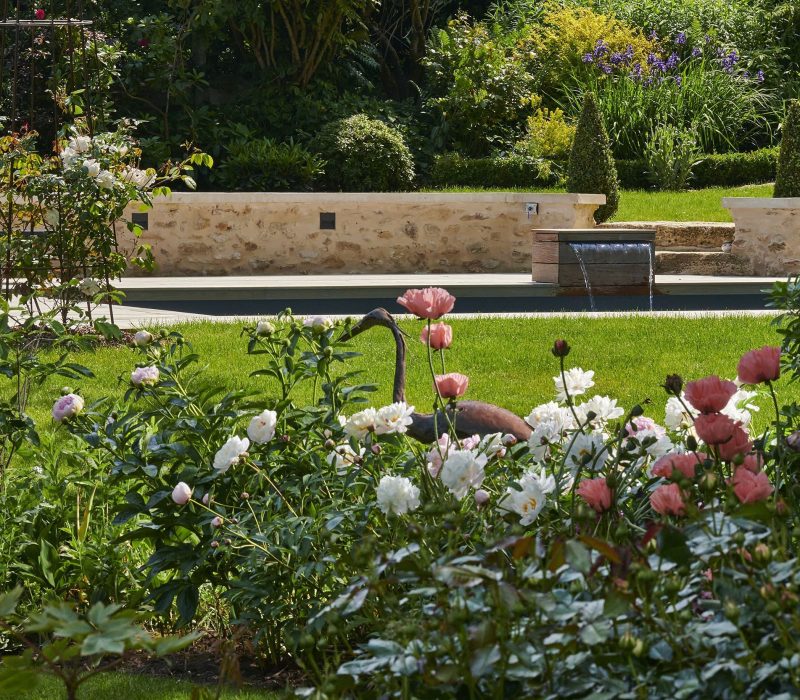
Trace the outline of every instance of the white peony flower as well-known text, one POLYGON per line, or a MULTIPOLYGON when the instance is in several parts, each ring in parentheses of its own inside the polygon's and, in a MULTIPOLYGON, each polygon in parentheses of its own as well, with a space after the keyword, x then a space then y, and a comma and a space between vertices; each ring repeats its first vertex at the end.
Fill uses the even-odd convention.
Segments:
POLYGON ((556 397, 559 402, 565 402, 568 395, 573 398, 584 393, 594 385, 593 377, 595 372, 591 370, 585 371, 577 366, 566 370, 563 379, 561 375, 553 377, 556 389, 556 397))
POLYGON ((67 147, 62 149, 59 155, 62 160, 63 166, 65 168, 70 168, 74 165, 78 158, 79 154, 73 148, 67 147))
POLYGON ((265 336, 269 336, 275 332, 275 326, 270 322, 265 320, 261 320, 257 322, 255 333, 258 335, 265 336))
POLYGON ((590 399, 575 408, 577 414, 580 419, 582 424, 586 423, 588 413, 592 412, 596 415, 592 423, 606 423, 621 417, 624 415, 624 409, 618 406, 616 400, 606 396, 595 395, 590 399))
POLYGON ((323 333, 333 327, 334 323, 332 319, 326 316, 312 316, 304 319, 303 324, 306 327, 310 327, 314 333, 319 334, 323 333))
POLYGON ((400 515, 410 512, 419 507, 419 490, 408 478, 386 475, 381 478, 376 493, 378 506, 383 513, 387 515, 391 514, 400 515))
POLYGON ((745 431, 750 424, 752 417, 752 412, 757 412, 760 410, 758 406, 749 401, 756 396, 758 392, 739 389, 731 398, 726 406, 722 409, 721 413, 730 417, 733 421, 741 423, 745 431))
POLYGON ((540 461, 544 461, 550 457, 550 444, 560 444, 562 435, 554 423, 546 422, 540 422, 532 431, 528 441, 529 451, 534 460, 540 461))
POLYGON ((86 169, 88 175, 94 178, 98 176, 100 172, 100 164, 96 160, 92 159, 87 159, 82 162, 82 167, 86 169))
POLYGON ((270 441, 274 437, 277 423, 277 412, 270 410, 264 410, 262 413, 252 418, 246 431, 251 442, 258 444, 264 444, 270 441))
POLYGON ((93 297, 103 291, 103 288, 96 278, 86 277, 79 282, 78 287, 81 292, 88 297, 93 297))
POLYGON ((85 153, 89 151, 93 140, 88 136, 83 135, 79 135, 70 139, 68 143, 68 148, 73 150, 77 153, 85 153))
POLYGON ((133 370, 131 374, 131 381, 135 386, 154 385, 159 381, 159 369, 155 366, 150 366, 148 367, 139 367, 133 370))
POLYGON ((574 471, 584 468, 592 470, 599 470, 606 461, 608 454, 604 444, 603 435, 595 433, 590 434, 580 433, 575 433, 567 444, 565 459, 566 466, 574 471))
POLYGON ((365 451, 363 447, 357 452, 348 444, 337 445, 328 455, 327 460, 328 464, 334 467, 339 475, 345 475, 352 467, 357 465, 359 460, 364 457, 365 451))
POLYGON ((555 489, 555 481, 552 476, 545 476, 544 472, 537 474, 533 471, 527 471, 517 482, 521 490, 512 487, 508 488, 498 505, 502 510, 518 514, 520 518, 520 524, 524 526, 530 525, 536 518, 546 503, 546 495, 555 489))
POLYGON ((555 402, 549 402, 535 407, 525 419, 526 423, 535 429, 540 423, 549 423, 557 433, 562 433, 568 430, 577 428, 573 414, 568 407, 561 406, 555 402))
POLYGON ((96 179, 98 186, 104 189, 112 189, 115 183, 115 179, 114 174, 107 170, 101 170, 96 179))
POLYGON ((191 499, 193 491, 185 482, 179 482, 174 488, 171 495, 173 501, 179 505, 184 505, 191 499))
POLYGON ((84 406, 84 399, 79 395, 72 393, 59 397, 59 399, 54 403, 52 410, 52 415, 55 421, 60 422, 67 420, 73 417, 83 410, 84 406))
POLYGON ((378 410, 375 424, 375 431, 377 435, 399 433, 406 433, 408 428, 412 423, 411 415, 414 411, 415 406, 409 406, 404 402, 397 402, 381 408, 378 410))
POLYGON ((367 408, 351 416, 344 425, 344 429, 345 433, 357 439, 364 439, 369 432, 375 431, 378 418, 377 411, 373 408, 367 408))
POLYGON ((226 442, 217 452, 214 458, 213 468, 220 473, 224 473, 232 466, 238 463, 241 457, 247 453, 250 443, 248 438, 241 439, 236 436, 232 436, 226 442))
POLYGON ((678 430, 684 428, 690 428, 693 424, 693 420, 697 413, 692 407, 686 404, 690 411, 689 414, 676 396, 670 396, 666 403, 665 410, 665 425, 672 430, 678 430))
POLYGON ((484 468, 489 458, 484 454, 477 454, 471 450, 456 450, 450 452, 443 464, 440 475, 441 481, 456 498, 460 500, 466 495, 470 487, 477 487, 481 485, 485 476, 484 468))
POLYGON ((137 346, 142 347, 149 345, 153 340, 153 335, 145 330, 138 330, 134 335, 134 341, 137 346))

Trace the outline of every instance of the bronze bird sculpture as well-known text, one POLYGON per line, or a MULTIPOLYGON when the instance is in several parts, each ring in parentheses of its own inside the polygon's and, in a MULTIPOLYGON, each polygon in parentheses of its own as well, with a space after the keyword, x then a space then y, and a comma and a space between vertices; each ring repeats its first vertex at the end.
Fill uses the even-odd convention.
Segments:
MULTIPOLYGON (((434 414, 423 414, 415 412, 411 415, 412 423, 408 429, 408 435, 424 443, 434 442, 441 434, 447 432, 448 422, 452 423, 459 438, 464 438, 477 434, 481 436, 497 433, 513 435, 517 440, 527 440, 531 433, 531 428, 519 417, 510 411, 494 405, 477 401, 465 400, 457 402, 455 410, 448 407, 445 414, 440 409, 434 421, 434 414)), ((394 337, 396 349, 393 395, 393 402, 405 402, 406 361, 405 357, 406 347, 402 332, 389 312, 382 308, 376 308, 365 316, 342 336, 341 340, 347 340, 375 326, 381 326, 389 329, 394 337)))

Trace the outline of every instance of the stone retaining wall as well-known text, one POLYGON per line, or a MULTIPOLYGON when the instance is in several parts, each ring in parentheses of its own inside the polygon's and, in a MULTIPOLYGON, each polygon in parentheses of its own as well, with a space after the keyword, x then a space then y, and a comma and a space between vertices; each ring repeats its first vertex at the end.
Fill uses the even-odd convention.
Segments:
POLYGON ((521 193, 176 193, 169 198, 158 200, 147 214, 147 228, 141 239, 152 245, 158 275, 233 275, 284 274, 529 272, 532 228, 585 228, 593 226, 593 212, 606 201, 604 195, 521 193))

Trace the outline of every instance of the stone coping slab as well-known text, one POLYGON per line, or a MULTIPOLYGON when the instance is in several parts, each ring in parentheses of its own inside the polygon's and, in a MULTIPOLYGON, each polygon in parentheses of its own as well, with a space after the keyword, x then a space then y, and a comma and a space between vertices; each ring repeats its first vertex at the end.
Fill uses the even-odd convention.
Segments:
POLYGON ((800 209, 800 197, 792 198, 745 197, 726 197, 722 199, 722 206, 728 209, 762 209, 766 208, 773 209, 800 209))

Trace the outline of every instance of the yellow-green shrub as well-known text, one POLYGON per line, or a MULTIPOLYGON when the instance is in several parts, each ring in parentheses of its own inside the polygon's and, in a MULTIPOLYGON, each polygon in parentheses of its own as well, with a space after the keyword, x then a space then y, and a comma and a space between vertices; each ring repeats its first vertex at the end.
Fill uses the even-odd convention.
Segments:
MULTIPOLYGON (((527 132, 524 138, 517 142, 515 150, 534 157, 539 157, 551 160, 562 160, 568 157, 574 137, 575 127, 566 122, 563 111, 558 108, 551 110, 539 107, 532 115, 527 118, 527 132)), ((541 103, 541 98, 535 97, 531 99, 535 108, 541 103)))

